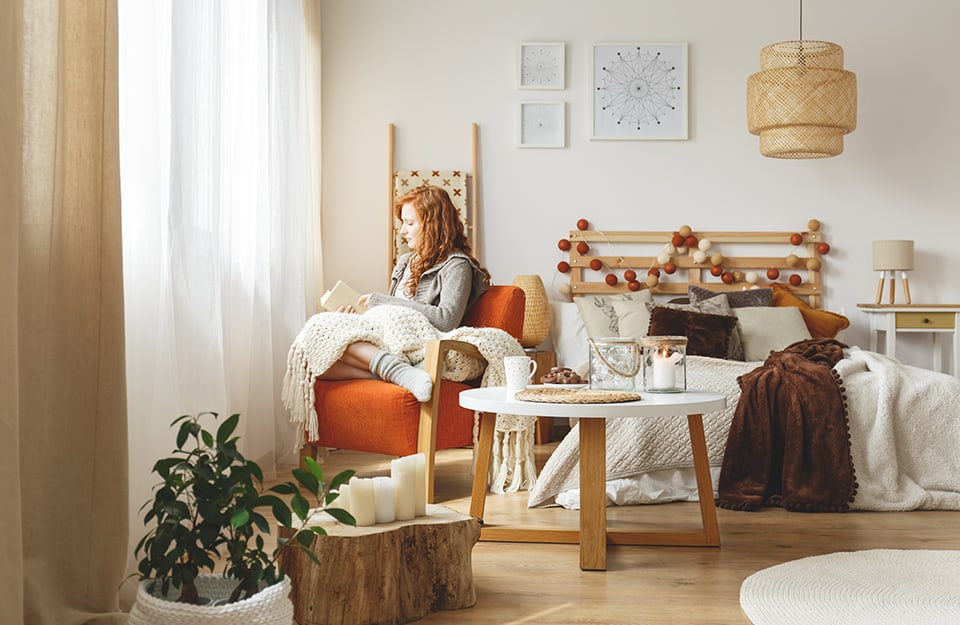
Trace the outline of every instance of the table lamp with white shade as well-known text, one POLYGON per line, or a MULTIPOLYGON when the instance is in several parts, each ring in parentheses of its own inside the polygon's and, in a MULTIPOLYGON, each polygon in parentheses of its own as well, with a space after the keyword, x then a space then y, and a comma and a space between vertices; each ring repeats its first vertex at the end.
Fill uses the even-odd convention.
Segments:
POLYGON ((893 306, 895 299, 895 283, 897 271, 901 274, 906 304, 910 305, 911 301, 908 281, 906 272, 914 269, 914 240, 879 240, 872 243, 872 270, 881 272, 876 295, 876 304, 880 305, 885 279, 889 279, 889 304, 893 306))

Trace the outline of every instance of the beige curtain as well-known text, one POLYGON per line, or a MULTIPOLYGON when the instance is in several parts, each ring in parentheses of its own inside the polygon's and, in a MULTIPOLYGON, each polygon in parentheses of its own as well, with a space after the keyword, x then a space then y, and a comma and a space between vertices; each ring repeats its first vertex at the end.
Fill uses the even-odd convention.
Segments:
POLYGON ((128 536, 126 422, 117 113, 117 41, 115 0, 6 0, 0 3, 0 155, 0 287, 0 465, 2 489, 0 551, 5 559, 0 594, 0 623, 51 625, 126 622, 118 607, 118 589, 123 575, 128 536))

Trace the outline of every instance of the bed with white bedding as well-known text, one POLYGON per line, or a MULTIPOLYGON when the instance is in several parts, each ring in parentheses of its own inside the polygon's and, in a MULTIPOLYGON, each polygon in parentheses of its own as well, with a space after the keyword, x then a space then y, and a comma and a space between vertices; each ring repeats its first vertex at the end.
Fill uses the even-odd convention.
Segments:
MULTIPOLYGON (((954 377, 904 365, 882 355, 849 346, 832 369, 844 393, 850 457, 856 476, 856 493, 849 508, 864 510, 960 509, 960 381, 954 377)), ((716 308, 703 309, 705 299, 720 293, 727 297, 728 313, 736 317, 745 360, 732 360, 728 356, 688 356, 687 387, 717 391, 727 396, 727 409, 703 417, 715 490, 717 486, 731 424, 740 396, 739 378, 763 365, 767 354, 816 335, 834 336, 846 326, 846 319, 797 300, 804 290, 777 285, 742 284, 739 290, 705 281, 697 268, 696 280, 683 282, 690 300, 685 314, 716 314, 716 308), (772 290, 776 301, 750 301, 754 296, 763 298, 772 290), (740 299, 737 306, 729 306, 729 301, 740 299)), ((607 497, 612 506, 697 499, 697 492, 684 417, 666 419, 611 419, 607 425, 607 497)), ((551 344, 560 365, 573 367, 586 374, 587 337, 647 335, 653 311, 680 293, 676 283, 669 289, 614 290, 588 284, 581 275, 571 278, 575 302, 551 302, 551 344)), ((529 495, 530 507, 557 505, 578 508, 578 429, 575 424, 546 463, 529 495)), ((657 258, 614 256, 603 257, 605 266, 626 262, 641 266, 657 258)), ((819 294, 823 292, 819 274, 805 283, 819 294)), ((577 257, 573 265, 584 265, 590 257, 577 257)), ((772 259, 761 258, 761 266, 772 259)))

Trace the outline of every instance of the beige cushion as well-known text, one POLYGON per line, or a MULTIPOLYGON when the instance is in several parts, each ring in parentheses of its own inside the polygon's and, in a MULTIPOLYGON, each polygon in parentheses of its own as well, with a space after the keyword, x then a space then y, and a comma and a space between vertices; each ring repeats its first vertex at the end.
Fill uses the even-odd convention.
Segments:
POLYGON ((592 295, 578 296, 574 298, 589 337, 602 337, 633 336, 637 328, 642 328, 642 333, 635 336, 644 336, 649 322, 649 314, 644 304, 652 301, 652 294, 646 289, 641 291, 611 295, 592 295), (621 314, 625 319, 625 329, 621 330, 621 314), (619 309, 615 308, 616 303, 619 309))
POLYGON ((738 319, 746 361, 764 361, 772 351, 778 351, 795 342, 812 338, 799 310, 795 307, 775 307, 761 306, 733 308, 733 311, 738 319))

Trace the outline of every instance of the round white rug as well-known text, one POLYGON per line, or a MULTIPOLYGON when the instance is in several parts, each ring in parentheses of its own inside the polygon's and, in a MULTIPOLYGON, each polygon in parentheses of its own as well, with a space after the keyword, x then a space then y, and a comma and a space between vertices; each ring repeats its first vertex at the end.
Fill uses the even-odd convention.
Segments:
POLYGON ((741 607, 754 625, 816 625, 825 624, 860 625, 960 625, 960 551, 906 550, 867 550, 837 553, 800 559, 759 571, 743 581, 740 594, 741 607))

